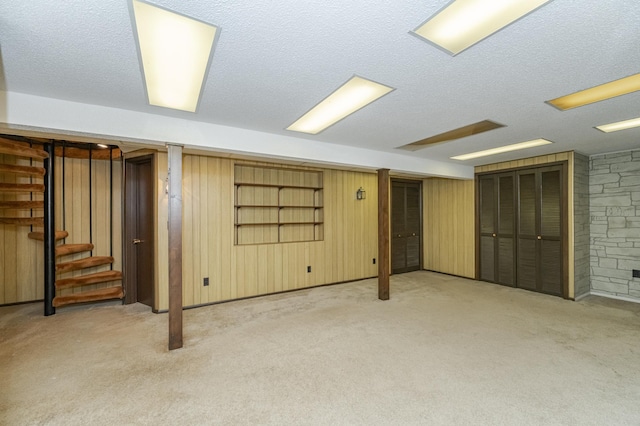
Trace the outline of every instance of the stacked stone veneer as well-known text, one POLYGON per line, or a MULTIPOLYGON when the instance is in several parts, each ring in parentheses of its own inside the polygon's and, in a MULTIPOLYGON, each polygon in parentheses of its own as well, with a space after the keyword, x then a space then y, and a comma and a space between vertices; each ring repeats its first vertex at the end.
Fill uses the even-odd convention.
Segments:
POLYGON ((640 278, 632 278, 632 269, 640 269, 640 150, 592 156, 589 161, 589 181, 590 241, 591 291, 640 300, 640 278))

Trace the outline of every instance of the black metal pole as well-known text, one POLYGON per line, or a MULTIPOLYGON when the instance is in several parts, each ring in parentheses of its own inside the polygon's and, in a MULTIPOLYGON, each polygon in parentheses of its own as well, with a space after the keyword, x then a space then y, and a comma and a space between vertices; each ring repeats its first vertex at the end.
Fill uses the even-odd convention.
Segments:
POLYGON ((55 243, 55 210, 54 206, 55 194, 55 180, 54 176, 55 170, 55 145, 52 141, 50 144, 45 144, 45 149, 49 156, 44 162, 45 173, 44 180, 45 191, 44 194, 44 261, 45 265, 44 278, 44 315, 49 316, 55 314, 55 309, 53 306, 53 300, 55 296, 55 243))
MULTIPOLYGON (((89 225, 90 243, 93 244, 93 218, 92 205, 93 207, 92 198, 92 143, 89 146, 89 225)), ((93 256, 93 248, 90 252, 90 256, 93 256)))
MULTIPOLYGON (((109 148, 109 161, 110 171, 109 175, 110 179, 109 207, 109 221, 110 243, 110 256, 114 257, 113 256, 113 148, 111 145, 109 148)), ((113 270, 113 263, 110 264, 110 269, 113 270)))
POLYGON ((66 169, 65 165, 66 151, 66 141, 63 141, 62 152, 62 210, 62 229, 66 231, 66 195, 65 190, 66 184, 65 186, 66 169))

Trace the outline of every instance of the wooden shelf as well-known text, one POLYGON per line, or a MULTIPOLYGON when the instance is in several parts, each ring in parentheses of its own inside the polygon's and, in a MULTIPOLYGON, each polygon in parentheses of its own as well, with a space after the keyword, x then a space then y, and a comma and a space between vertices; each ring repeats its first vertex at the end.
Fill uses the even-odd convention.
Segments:
POLYGON ((323 175, 321 171, 299 169, 277 168, 244 164, 236 164, 234 171, 236 180, 234 184, 235 194, 234 212, 235 238, 236 245, 312 241, 321 241, 324 235, 323 224, 323 175))
POLYGON ((287 185, 275 184, 253 183, 241 183, 237 182, 234 184, 238 187, 244 186, 261 187, 275 188, 284 189, 302 189, 321 190, 324 188, 315 186, 295 185, 287 185))
POLYGON ((248 204, 243 204, 239 205, 237 204, 233 207, 240 208, 277 208, 281 209, 285 208, 302 209, 315 209, 324 208, 321 206, 296 205, 270 205, 248 204))
POLYGON ((295 225, 320 225, 324 223, 322 222, 255 222, 253 223, 235 223, 235 226, 262 226, 260 225, 268 226, 272 226, 295 225))

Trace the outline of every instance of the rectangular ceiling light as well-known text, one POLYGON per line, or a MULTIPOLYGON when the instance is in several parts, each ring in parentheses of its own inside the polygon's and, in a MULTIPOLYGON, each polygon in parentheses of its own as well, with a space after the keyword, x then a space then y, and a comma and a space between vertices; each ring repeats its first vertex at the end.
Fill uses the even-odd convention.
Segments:
POLYGON ((138 0, 133 0, 133 7, 139 52, 142 65, 149 104, 163 107, 192 112, 196 111, 209 65, 218 28, 214 26, 170 11, 138 0))
POLYGON ((640 90, 640 73, 620 79, 564 96, 551 100, 546 102, 563 111, 619 96, 631 93, 640 90))
POLYGON ((612 123, 599 126, 594 127, 603 132, 608 133, 638 127, 640 127, 640 117, 636 118, 612 123))
POLYGON ((425 146, 440 143, 454 140, 474 135, 506 126, 489 120, 488 120, 485 120, 465 126, 430 137, 402 146, 397 148, 412 151, 424 148, 425 146))
POLYGON ((468 160, 481 157, 493 155, 501 153, 524 149, 535 147, 553 143, 545 139, 537 139, 529 141, 513 144, 495 148, 466 154, 452 157, 449 158, 459 160, 468 160))
POLYGON ((396 89, 390 87, 358 76, 354 76, 348 81, 292 124, 286 128, 288 130, 312 134, 316 134, 385 95, 396 89))
POLYGON ((416 29, 414 33, 441 48, 455 55, 480 41, 531 12, 549 2, 551 0, 454 0, 416 29))

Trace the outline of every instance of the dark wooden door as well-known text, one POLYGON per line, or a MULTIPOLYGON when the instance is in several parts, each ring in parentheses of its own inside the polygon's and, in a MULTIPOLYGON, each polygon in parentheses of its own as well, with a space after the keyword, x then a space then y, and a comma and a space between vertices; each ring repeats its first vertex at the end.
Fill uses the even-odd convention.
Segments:
POLYGON ((515 173, 505 173, 503 174, 481 176, 478 180, 480 241, 479 253, 480 279, 510 286, 515 286, 515 248, 514 244, 515 226, 515 173))
POLYGON ((422 207, 421 200, 421 182, 392 181, 391 206, 391 260, 393 273, 402 273, 421 269, 421 255, 422 251, 421 228, 422 207))
POLYGON ((125 172, 125 246, 126 263, 125 268, 126 303, 133 303, 138 302, 153 307, 154 297, 154 196, 154 159, 152 155, 127 160, 125 172))
POLYGON ((517 285, 522 288, 562 296, 564 292, 563 265, 564 254, 563 249, 563 179, 561 166, 551 166, 517 172, 518 186, 518 216, 517 285))

